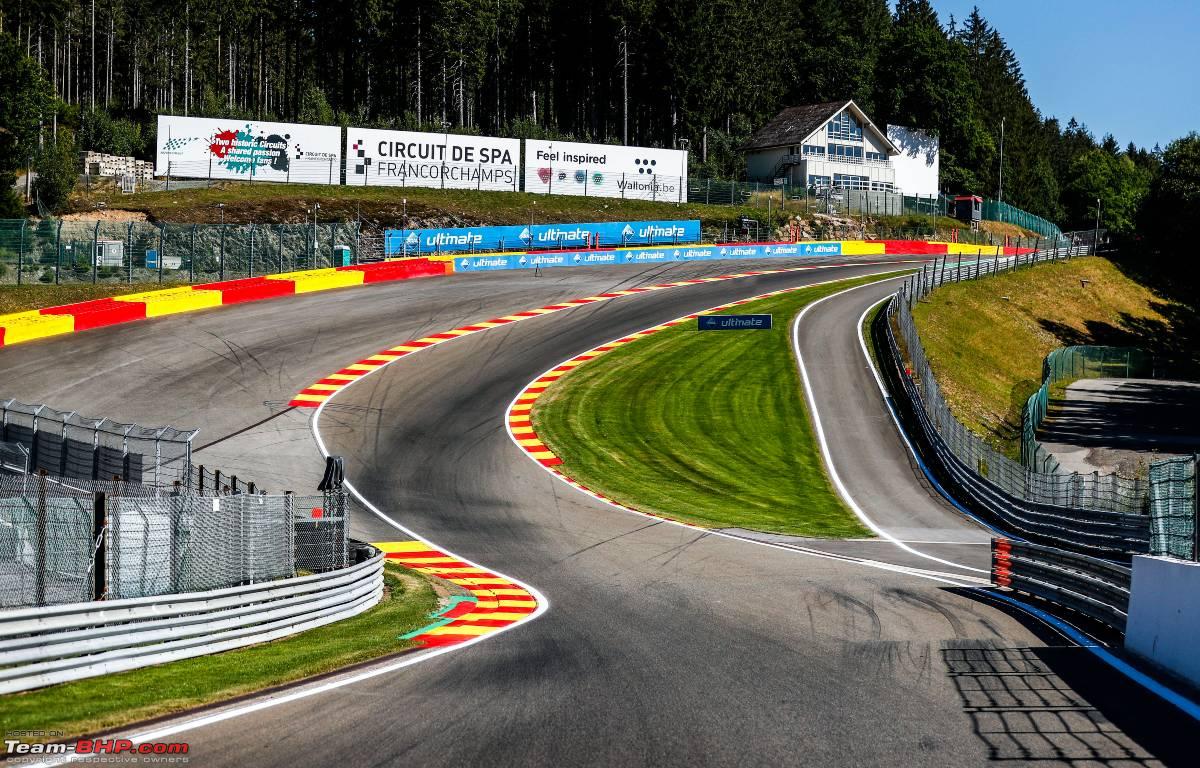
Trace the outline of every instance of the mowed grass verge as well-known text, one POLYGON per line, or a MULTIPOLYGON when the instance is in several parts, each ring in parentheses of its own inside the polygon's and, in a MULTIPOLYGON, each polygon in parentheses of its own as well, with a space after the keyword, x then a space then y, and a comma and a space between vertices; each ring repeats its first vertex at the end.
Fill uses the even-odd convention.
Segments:
POLYGON ((144 283, 89 283, 57 285, 36 283, 27 285, 0 285, 0 315, 26 311, 98 299, 173 287, 174 284, 144 283))
POLYGON ((809 287, 737 307, 727 313, 769 313, 775 316, 773 331, 697 331, 694 320, 610 351, 563 376, 538 399, 532 416, 537 434, 564 462, 565 474, 627 506, 708 527, 735 527, 822 538, 862 537, 871 535, 836 496, 827 475, 815 438, 790 339, 790 321, 807 304, 841 290, 882 279, 878 276, 809 287))
POLYGON ((0 719, 8 732, 31 730, 63 734, 40 740, 53 741, 178 712, 306 678, 396 652, 413 645, 397 637, 430 623, 429 614, 436 610, 437 599, 429 579, 390 563, 385 569, 385 597, 376 607, 354 617, 273 642, 209 656, 199 657, 0 697, 0 719))
POLYGON ((934 372, 951 409, 959 420, 1011 457, 1019 456, 1022 406, 1040 384, 1043 358, 1054 348, 1079 344, 1138 346, 1151 349, 1168 348, 1176 330, 1171 318, 1184 315, 1182 306, 1156 296, 1150 289, 1131 280, 1105 258, 1089 257, 1041 265, 981 280, 945 285, 913 308, 914 320, 934 372))

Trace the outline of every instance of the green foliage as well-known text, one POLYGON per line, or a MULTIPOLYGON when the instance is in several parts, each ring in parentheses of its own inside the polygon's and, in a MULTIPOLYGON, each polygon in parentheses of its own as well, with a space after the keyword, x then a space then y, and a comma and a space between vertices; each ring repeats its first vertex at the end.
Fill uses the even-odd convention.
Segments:
POLYGON ((25 54, 23 48, 12 35, 0 32, 0 172, 24 168, 28 159, 37 151, 41 120, 50 114, 52 106, 52 93, 43 73, 34 60, 25 54))
POLYGON ((25 207, 22 197, 13 187, 16 177, 13 173, 0 172, 0 219, 10 219, 23 218, 25 214, 25 207))
MULTIPOLYGON (((228 118, 252 118, 613 143, 625 140, 639 146, 677 146, 689 140, 695 176, 742 178, 746 168, 738 146, 785 106, 854 98, 879 127, 890 123, 931 130, 940 138, 943 190, 996 196, 1003 173, 1003 200, 1072 229, 1091 225, 1079 201, 1096 183, 1116 190, 1114 212, 1144 184, 1122 164, 1110 172, 1130 183, 1079 181, 1073 174, 1095 166, 1079 157, 1095 149, 1153 175, 1161 153, 1105 138, 1098 142, 1085 126, 1041 115, 1028 94, 1020 64, 1002 36, 977 9, 958 22, 938 16, 930 0, 886 0, 606 0, 596 3, 561 0, 429 0, 413 3, 355 0, 332 3, 226 3, 215 0, 157 3, 140 0, 113 0, 99 9, 99 24, 113 30, 112 68, 99 61, 96 87, 56 70, 67 103, 58 107, 58 124, 77 128, 79 148, 150 157, 157 112, 228 118), (708 159, 700 156, 707 131, 708 159)), ((6 31, 33 29, 43 48, 41 75, 21 42, 6 34, 0 44, 0 169, 17 169, 37 146, 38 126, 52 119, 51 92, 45 81, 69 49, 77 57, 89 44, 86 0, 42 0, 38 3, 0 1, 6 31)))
POLYGON ((1077 157, 1070 167, 1070 183, 1064 191, 1064 205, 1070 220, 1081 222, 1096 215, 1096 199, 1100 200, 1104 226, 1116 234, 1129 234, 1134 230, 1137 208, 1150 185, 1150 172, 1136 166, 1128 156, 1113 153, 1120 150, 1101 148, 1089 149, 1077 157))
POLYGON ((1151 183, 1138 217, 1139 228, 1146 238, 1151 249, 1179 267, 1177 271, 1191 275, 1192 284, 1196 283, 1195 270, 1189 255, 1196 222, 1200 221, 1200 134, 1193 132, 1187 136, 1172 142, 1162 154, 1161 167, 1151 183))
POLYGON ((35 165, 36 177, 33 183, 33 191, 36 198, 46 207, 53 210, 61 207, 67 202, 79 175, 78 161, 73 134, 68 129, 59 129, 57 141, 47 146, 38 157, 35 165))
POLYGON ((104 110, 86 110, 81 113, 76 143, 82 151, 93 151, 122 156, 133 156, 145 159, 151 156, 153 149, 144 136, 142 125, 131 119, 115 118, 104 110))

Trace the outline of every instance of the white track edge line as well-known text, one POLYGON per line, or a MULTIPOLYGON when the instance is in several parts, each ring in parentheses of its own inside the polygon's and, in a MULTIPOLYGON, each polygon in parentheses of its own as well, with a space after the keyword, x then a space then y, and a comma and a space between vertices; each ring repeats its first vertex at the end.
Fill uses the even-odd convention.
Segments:
POLYGON ((875 523, 857 503, 842 479, 834 463, 826 437, 815 395, 800 347, 799 338, 799 325, 809 310, 826 301, 867 286, 855 286, 819 299, 805 306, 792 322, 792 344, 810 408, 812 420, 824 460, 831 479, 843 500, 863 523, 877 535, 889 541, 902 550, 926 559, 956 568, 990 575, 990 571, 969 566, 922 552, 908 545, 875 523))

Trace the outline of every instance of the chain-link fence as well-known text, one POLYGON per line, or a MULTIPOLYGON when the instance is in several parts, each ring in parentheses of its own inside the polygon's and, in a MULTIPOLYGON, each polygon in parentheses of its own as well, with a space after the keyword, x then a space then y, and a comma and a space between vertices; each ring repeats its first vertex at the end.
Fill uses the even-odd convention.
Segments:
POLYGON ((1188 456, 1162 460, 1150 464, 1150 475, 1151 554, 1191 560, 1200 560, 1200 533, 1197 529, 1197 462, 1200 457, 1188 456))
POLYGON ((1022 412, 1021 463, 1044 473, 1059 473, 1059 462, 1037 439, 1037 430, 1048 415, 1050 390, 1057 384, 1087 378, 1151 378, 1155 376, 1154 356, 1147 351, 1135 348, 1088 345, 1078 345, 1052 350, 1043 361, 1042 382, 1038 390, 1028 398, 1022 412))
POLYGON ((921 396, 921 404, 934 427, 955 457, 1010 495, 1033 503, 1082 509, 1136 514, 1145 513, 1148 501, 1148 482, 1142 478, 1128 478, 1113 474, 1065 474, 1038 471, 1010 459, 958 421, 945 401, 921 343, 911 313, 912 304, 942 284, 984 277, 1054 258, 1067 258, 1072 251, 1064 246, 1043 253, 977 263, 964 267, 947 264, 946 260, 925 267, 906 283, 899 301, 893 302, 895 322, 911 367, 911 374, 921 396))
POLYGON ((176 481, 187 482, 191 469, 191 442, 199 430, 143 426, 84 416, 75 412, 62 412, 45 405, 27 404, 11 399, 0 401, 0 441, 14 447, 0 454, 0 462, 11 470, 32 472, 40 469, 59 477, 87 480, 102 480, 117 477, 129 482, 158 487, 170 486, 176 481), (17 464, 16 445, 24 452, 24 467, 17 464))
POLYGON ((290 224, 161 224, 146 222, 69 221, 45 219, 35 220, 0 220, 0 283, 49 284, 117 282, 126 283, 175 283, 210 282, 357 263, 362 239, 359 222, 290 224))
POLYGON ((36 475, 0 474, 0 607, 60 604, 92 600, 138 597, 216 589, 344 568, 348 563, 348 523, 345 495, 339 491, 322 495, 248 494, 201 496, 178 486, 169 491, 133 483, 74 480, 40 473, 36 475))

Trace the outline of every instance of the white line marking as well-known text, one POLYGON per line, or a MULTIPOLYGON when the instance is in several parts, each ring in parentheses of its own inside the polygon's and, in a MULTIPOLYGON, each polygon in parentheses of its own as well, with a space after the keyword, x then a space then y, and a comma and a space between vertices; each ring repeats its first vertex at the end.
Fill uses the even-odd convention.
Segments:
MULTIPOLYGON (((914 555, 952 567, 975 572, 990 574, 989 570, 968 566, 922 552, 908 545, 874 522, 858 504, 843 481, 834 463, 825 433, 815 395, 800 347, 799 338, 799 325, 809 310, 825 301, 864 287, 878 285, 878 283, 871 283, 864 286, 856 286, 835 293, 806 305, 796 317, 792 325, 792 344, 809 404, 814 426, 826 467, 834 484, 843 500, 861 521, 878 536, 889 541, 899 548, 914 555)), ((900 278, 888 278, 894 280, 900 278)))
MULTIPOLYGON (((972 576, 928 570, 849 555, 842 555, 793 544, 769 542, 647 514, 624 506, 602 497, 589 489, 571 483, 565 476, 542 464, 532 457, 518 441, 512 430, 507 417, 521 395, 527 388, 550 372, 579 355, 572 355, 531 379, 526 385, 520 388, 505 411, 504 418, 505 427, 510 439, 523 455, 553 478, 570 488, 594 500, 625 513, 698 532, 702 534, 824 559, 840 561, 923 578, 960 587, 990 585, 990 581, 972 576)), ((795 291, 855 279, 863 276, 848 277, 796 286, 795 291)), ((596 347, 608 345, 639 332, 631 331, 596 347)), ((726 306, 727 302, 693 314, 711 311, 726 306)), ((893 277, 867 284, 874 285, 902 277, 893 277)), ((889 270, 873 274, 889 274, 889 270)), ((655 327, 663 323, 657 323, 646 328, 655 327)), ((954 567, 963 567, 951 562, 954 567)), ((907 269, 890 271, 909 271, 907 269)))

